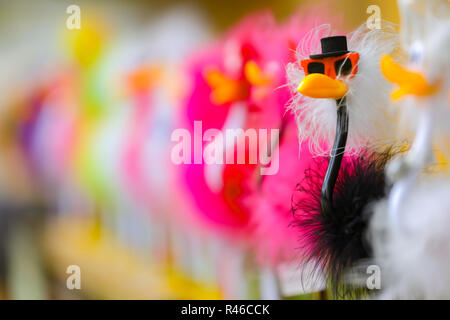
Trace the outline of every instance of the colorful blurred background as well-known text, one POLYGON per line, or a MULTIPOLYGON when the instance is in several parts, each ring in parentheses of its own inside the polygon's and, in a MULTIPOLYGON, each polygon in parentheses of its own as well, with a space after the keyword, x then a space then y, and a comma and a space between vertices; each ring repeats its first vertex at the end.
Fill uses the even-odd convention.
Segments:
POLYGON ((0 298, 9 299, 319 299, 324 287, 305 286, 300 278, 294 234, 289 228, 290 195, 296 183, 295 173, 305 164, 298 160, 298 145, 294 121, 283 110, 290 96, 285 86, 284 65, 296 58, 292 53, 311 28, 327 23, 340 32, 352 31, 372 15, 366 11, 371 4, 379 6, 382 19, 398 23, 398 13, 395 0, 339 1, 261 0, 235 1, 108 1, 2 0, 0 14, 0 298), (284 137, 275 148, 279 154, 280 168, 276 175, 261 177, 255 165, 208 166, 203 164, 176 165, 171 161, 172 133, 176 128, 185 128, 194 135, 194 121, 202 121, 203 128, 225 129, 233 120, 247 128, 278 128, 284 137))

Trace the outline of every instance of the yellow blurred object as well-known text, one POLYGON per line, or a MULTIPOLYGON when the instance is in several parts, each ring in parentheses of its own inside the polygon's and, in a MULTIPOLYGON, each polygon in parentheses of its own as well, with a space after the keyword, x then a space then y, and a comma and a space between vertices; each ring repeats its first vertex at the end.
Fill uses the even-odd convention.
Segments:
POLYGON ((323 74, 317 73, 313 73, 308 75, 300 82, 298 86, 297 91, 303 95, 314 98, 321 98, 340 99, 345 95, 348 90, 346 86, 342 81, 333 79, 323 74))
POLYGON ((264 74, 262 70, 259 67, 254 61, 249 61, 245 64, 244 71, 245 75, 250 84, 255 85, 262 85, 269 84, 272 80, 270 76, 264 74))
POLYGON ((70 53, 71 53, 76 60, 82 67, 89 68, 97 62, 105 46, 106 32, 99 23, 93 24, 83 23, 83 27, 79 29, 67 30, 65 39, 70 53))
POLYGON ((66 272, 68 266, 75 264, 81 268, 81 293, 89 297, 104 299, 222 299, 219 289, 212 285, 205 285, 197 283, 157 261, 150 261, 132 251, 128 248, 118 243, 106 230, 102 230, 102 235, 100 239, 94 235, 91 228, 95 228, 95 223, 88 219, 65 219, 49 222, 44 234, 44 247, 51 268, 56 276, 65 282, 68 276, 66 272))
POLYGON ((436 149, 435 152, 435 158, 437 163, 436 172, 439 173, 443 173, 448 172, 449 168, 449 161, 446 157, 444 153, 440 150, 436 149))
POLYGON ((94 158, 93 153, 93 147, 92 140, 99 122, 99 118, 90 117, 89 115, 78 118, 76 138, 74 142, 71 160, 70 164, 77 178, 83 187, 87 189, 93 197, 99 203, 104 203, 108 201, 108 190, 96 165, 97 163, 94 158))
POLYGON ((434 94, 439 89, 439 83, 433 84, 428 83, 422 74, 408 70, 395 62, 390 55, 384 55, 381 59, 380 64, 381 70, 386 79, 393 83, 398 84, 399 88, 395 89, 391 94, 391 98, 395 101, 407 95, 426 96, 434 94))

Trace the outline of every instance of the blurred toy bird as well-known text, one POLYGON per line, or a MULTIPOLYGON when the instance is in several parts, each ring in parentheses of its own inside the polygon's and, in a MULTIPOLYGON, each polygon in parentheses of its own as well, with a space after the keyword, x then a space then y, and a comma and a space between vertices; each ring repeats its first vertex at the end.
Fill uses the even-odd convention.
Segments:
POLYGON ((442 177, 429 176, 429 168, 436 163, 433 157, 433 147, 443 150, 448 148, 450 133, 448 129, 448 122, 450 118, 449 98, 450 86, 450 61, 444 53, 450 51, 450 6, 447 1, 398 0, 402 21, 401 33, 403 49, 408 53, 409 59, 406 67, 399 64, 389 56, 384 56, 381 62, 382 70, 387 79, 398 86, 391 96, 393 100, 401 102, 400 108, 408 125, 415 129, 415 136, 410 150, 406 156, 394 160, 388 164, 387 175, 394 183, 388 199, 378 205, 372 222, 370 235, 374 246, 375 260, 383 267, 384 283, 381 298, 398 299, 450 299, 450 274, 448 270, 448 260, 450 256, 448 230, 450 216, 448 196, 450 188, 450 183, 446 169, 438 172, 442 177))
MULTIPOLYGON (((285 82, 284 64, 291 60, 291 52, 288 40, 284 33, 284 29, 280 27, 270 13, 264 12, 247 17, 229 32, 223 40, 197 55, 189 64, 189 73, 193 89, 180 116, 183 122, 182 126, 193 130, 193 121, 201 121, 203 133, 209 129, 218 129, 224 134, 229 130, 265 129, 269 131, 280 128, 285 104, 289 98, 289 90, 284 87, 280 88, 285 82)), ((231 163, 197 164, 179 167, 183 178, 180 185, 186 185, 189 192, 188 204, 194 202, 194 211, 201 211, 193 214, 224 231, 233 234, 233 239, 237 239, 236 232, 248 240, 249 224, 252 206, 246 199, 257 190, 259 182, 259 165, 246 160, 245 164, 236 163, 236 159, 231 163)), ((245 156, 248 160, 250 153, 258 152, 259 139, 267 138, 260 135, 256 142, 245 146, 245 156)), ((226 142, 220 148, 226 155, 231 149, 236 156, 236 141, 226 142)), ((214 140, 203 142, 205 148, 219 142, 214 140)), ((297 34, 304 34, 302 26, 297 34)), ((271 139, 271 144, 277 143, 271 139)))
MULTIPOLYGON (((261 154, 261 140, 270 140, 267 150, 270 158, 279 156, 281 167, 270 175, 262 175, 261 170, 265 165, 259 159, 258 163, 223 163, 186 165, 179 168, 181 180, 178 186, 189 192, 181 192, 180 199, 186 198, 186 204, 183 209, 193 208, 193 215, 208 224, 208 229, 232 239, 236 247, 255 250, 260 265, 273 271, 278 264, 292 258, 295 254, 295 231, 289 228, 291 220, 289 201, 297 179, 293 171, 300 175, 300 171, 312 157, 305 149, 302 159, 298 160, 298 149, 294 118, 290 115, 284 115, 284 108, 290 97, 290 92, 286 84, 285 64, 294 60, 292 44, 298 42, 314 24, 319 14, 294 15, 288 23, 279 26, 270 13, 259 13, 246 18, 221 41, 202 53, 191 62, 189 72, 193 89, 182 111, 183 126, 192 128, 192 122, 201 120, 203 130, 218 129, 225 135, 227 129, 242 130, 238 140, 245 135, 244 130, 267 130, 268 136, 259 133, 254 141, 244 145, 246 159, 252 154, 261 154), (280 130, 280 135, 274 138, 270 133, 280 130)), ((238 142, 226 142, 218 147, 225 154, 238 148, 238 142)), ((274 292, 267 294, 261 291, 262 297, 279 297, 277 287, 274 292)), ((209 148, 219 141, 204 142, 204 148, 209 148)))
POLYGON ((423 169, 430 166, 434 161, 433 148, 437 147, 444 152, 449 148, 448 138, 450 134, 448 123, 450 116, 449 100, 450 84, 449 72, 450 68, 450 60, 441 54, 450 50, 449 13, 449 5, 443 1, 433 1, 429 3, 422 1, 398 1, 402 14, 402 44, 409 57, 409 61, 406 67, 399 64, 389 55, 385 55, 381 60, 381 69, 385 78, 398 86, 391 94, 392 100, 396 101, 403 100, 400 108, 403 120, 409 128, 413 128, 416 134, 410 150, 405 157, 399 158, 389 164, 387 172, 390 179, 396 182, 391 194, 389 205, 390 216, 392 220, 398 219, 399 209, 404 196, 412 187, 423 169))

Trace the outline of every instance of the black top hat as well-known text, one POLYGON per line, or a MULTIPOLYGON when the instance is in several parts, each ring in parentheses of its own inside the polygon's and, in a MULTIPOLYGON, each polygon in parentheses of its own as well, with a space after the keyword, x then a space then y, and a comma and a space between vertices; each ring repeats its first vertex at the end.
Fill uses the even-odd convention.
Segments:
POLYGON ((338 56, 349 52, 347 48, 347 41, 346 36, 333 36, 327 37, 321 39, 322 54, 309 55, 311 59, 318 59, 327 57, 338 56))

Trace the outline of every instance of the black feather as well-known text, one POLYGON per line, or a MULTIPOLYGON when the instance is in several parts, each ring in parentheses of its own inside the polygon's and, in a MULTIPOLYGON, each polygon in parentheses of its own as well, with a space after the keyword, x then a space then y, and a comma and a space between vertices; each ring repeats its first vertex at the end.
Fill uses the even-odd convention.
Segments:
POLYGON ((357 291, 349 289, 342 280, 346 272, 359 261, 371 257, 371 249, 365 238, 365 234, 372 212, 374 202, 383 198, 388 193, 389 187, 385 178, 385 166, 394 154, 392 148, 383 152, 377 153, 366 151, 357 156, 348 156, 344 157, 333 194, 332 207, 332 214, 325 215, 321 210, 321 193, 322 183, 329 160, 317 161, 314 166, 306 170, 304 178, 298 185, 292 199, 292 208, 295 219, 295 226, 299 228, 301 252, 305 261, 313 262, 317 268, 323 271, 329 280, 335 295, 340 296, 346 296, 357 291))

